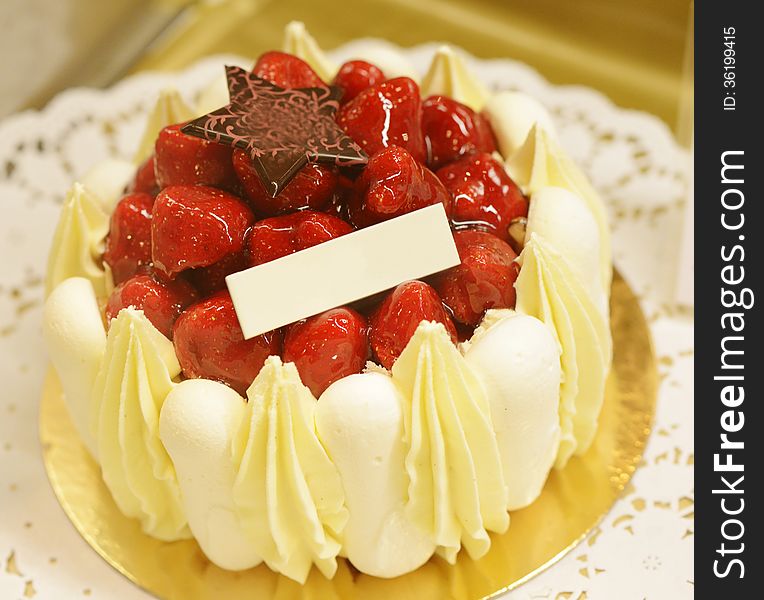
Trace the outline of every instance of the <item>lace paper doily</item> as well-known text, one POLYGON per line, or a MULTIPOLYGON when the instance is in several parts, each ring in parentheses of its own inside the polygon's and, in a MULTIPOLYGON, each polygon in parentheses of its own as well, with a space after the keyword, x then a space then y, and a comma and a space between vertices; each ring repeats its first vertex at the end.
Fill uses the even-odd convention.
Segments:
MULTIPOLYGON (((584 600, 690 598, 693 592, 693 441, 692 386, 693 344, 691 316, 671 305, 679 242, 688 181, 689 154, 678 146, 663 122, 645 113, 617 108, 600 94, 588 88, 551 85, 528 66, 507 59, 479 60, 467 57, 476 74, 493 89, 519 89, 536 97, 550 109, 563 145, 588 174, 608 205, 613 233, 614 261, 639 296, 651 326, 662 377, 655 427, 644 460, 626 494, 583 544, 550 569, 506 596, 513 599, 584 600)), ((0 536, 0 596, 50 598, 147 598, 91 551, 66 520, 50 490, 41 461, 37 432, 37 402, 47 362, 40 333, 43 276, 49 245, 65 191, 94 164, 108 157, 131 158, 143 131, 145 117, 162 87, 175 86, 191 103, 200 90, 221 73, 223 63, 247 66, 251 61, 229 56, 208 58, 181 73, 149 73, 131 77, 107 90, 72 89, 55 98, 43 112, 25 112, 0 122, 0 196, 3 209, 0 231, 0 376, 5 392, 0 402, 0 467, 2 474, 0 536)), ((436 45, 430 44, 403 51, 421 73, 426 69, 436 45)), ((370 41, 360 39, 331 53, 339 61, 354 55, 370 41)))

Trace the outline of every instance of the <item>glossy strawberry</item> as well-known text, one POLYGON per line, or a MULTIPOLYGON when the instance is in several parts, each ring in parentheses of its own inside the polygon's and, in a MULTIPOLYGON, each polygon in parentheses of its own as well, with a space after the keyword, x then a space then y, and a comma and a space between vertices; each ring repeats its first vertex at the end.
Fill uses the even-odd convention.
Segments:
POLYGON ((267 333, 248 340, 244 340, 231 298, 227 291, 222 291, 189 307, 177 320, 174 327, 174 346, 184 375, 188 378, 206 378, 224 382, 243 395, 262 367, 268 355, 280 355, 282 347, 282 335, 279 330, 267 333))
POLYGON ((130 306, 143 311, 147 319, 166 337, 172 338, 173 325, 183 310, 197 299, 197 292, 190 284, 181 279, 171 282, 161 282, 147 274, 138 274, 123 282, 114 289, 107 302, 106 311, 107 322, 116 317, 119 311, 130 306))
POLYGON ((435 169, 452 162, 463 156, 479 152, 491 153, 496 149, 493 134, 486 119, 468 107, 446 96, 432 96, 423 101, 422 114, 422 127, 428 151, 428 165, 435 169))
POLYGON ((337 180, 337 185, 328 204, 323 208, 323 212, 333 215, 345 221, 350 221, 348 210, 348 203, 353 194, 354 180, 340 173, 337 180))
POLYGON ((245 246, 245 237, 254 221, 252 213, 247 205, 237 197, 217 189, 204 186, 173 186, 163 189, 155 200, 151 229, 152 255, 155 268, 172 278, 185 269, 209 266, 231 255, 241 253, 245 246))
POLYGON ((356 182, 353 196, 349 202, 349 214, 352 221, 357 227, 365 227, 433 204, 442 203, 446 209, 446 213, 450 215, 452 200, 450 194, 435 174, 418 162, 403 148, 393 146, 379 152, 371 157, 368 164, 356 182))
POLYGON ((263 220, 256 223, 252 229, 249 241, 249 257, 251 265, 259 265, 330 240, 353 231, 352 226, 339 218, 329 214, 306 210, 299 212, 263 220))
POLYGON ((342 106, 337 115, 337 122, 347 134, 363 147, 366 152, 370 155, 391 146, 404 147, 417 161, 424 162, 426 158, 426 148, 421 126, 422 109, 419 88, 412 79, 401 77, 386 81, 364 90, 350 101, 342 106))
POLYGON ((335 77, 333 84, 343 90, 342 102, 345 103, 351 100, 364 90, 383 82, 385 79, 383 72, 376 66, 368 62, 361 60, 352 60, 343 64, 335 77))
POLYGON ((151 230, 153 197, 147 193, 133 193, 125 196, 118 202, 110 219, 110 231, 107 238, 103 260, 110 267, 115 284, 121 283, 134 275, 140 268, 151 264, 151 230))
POLYGON ((238 253, 231 254, 211 265, 187 270, 183 273, 199 292, 202 297, 206 297, 225 288, 226 286, 225 278, 229 275, 245 269, 249 267, 249 256, 247 248, 238 253))
POLYGON ((261 55, 252 69, 254 74, 267 80, 282 88, 296 88, 325 87, 326 85, 307 63, 301 59, 293 55, 278 51, 270 51, 261 55))
POLYGON ((432 284, 456 320, 463 324, 473 326, 477 325, 488 308, 514 308, 516 297, 514 284, 519 272, 519 267, 515 260, 517 256, 509 245, 494 235, 483 231, 469 230, 454 231, 454 238, 461 260, 461 264, 437 275, 432 278, 432 284))
POLYGON ((180 129, 183 124, 176 124, 164 128, 159 134, 155 144, 155 173, 157 183, 160 189, 175 185, 192 185, 199 184, 217 187, 233 191, 238 181, 231 162, 232 150, 231 146, 209 141, 183 133, 180 129))
POLYGON ((508 228, 513 219, 527 216, 528 208, 528 201, 519 188, 509 176, 501 163, 488 154, 482 153, 463 158, 438 170, 437 175, 454 198, 452 220, 455 227, 466 227, 481 228, 491 232, 506 241, 509 237, 508 228))
POLYGON ((419 281, 411 281, 400 285, 387 296, 371 317, 369 336, 371 347, 378 362, 389 370, 415 332, 421 321, 425 320, 443 323, 451 336, 453 342, 457 341, 456 330, 436 291, 426 283, 419 281))
POLYGON ((135 193, 147 193, 155 197, 159 190, 155 173, 155 157, 152 155, 138 167, 135 177, 128 187, 129 191, 135 193))
POLYGON ((333 382, 343 377, 361 372, 369 356, 369 351, 366 320, 361 314, 347 307, 333 309, 291 325, 285 335, 283 361, 295 363, 303 382, 317 398, 333 382))
POLYGON ((237 175, 254 210, 264 216, 274 216, 282 213, 309 208, 319 210, 326 206, 331 199, 337 183, 337 176, 336 171, 322 165, 310 164, 301 169, 280 194, 273 198, 266 191, 249 155, 241 149, 236 149, 233 154, 233 165, 237 175))

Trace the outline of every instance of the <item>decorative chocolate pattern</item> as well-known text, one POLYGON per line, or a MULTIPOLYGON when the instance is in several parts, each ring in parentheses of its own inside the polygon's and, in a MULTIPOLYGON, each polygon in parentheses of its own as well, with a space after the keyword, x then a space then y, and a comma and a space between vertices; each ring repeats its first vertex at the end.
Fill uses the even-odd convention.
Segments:
POLYGON ((299 88, 284 89, 239 67, 226 66, 230 103, 226 106, 191 121, 182 128, 182 132, 216 142, 232 145, 248 152, 268 193, 274 198, 307 162, 318 162, 340 166, 363 165, 369 159, 361 147, 342 131, 333 118, 339 106, 340 89, 333 87, 299 88))

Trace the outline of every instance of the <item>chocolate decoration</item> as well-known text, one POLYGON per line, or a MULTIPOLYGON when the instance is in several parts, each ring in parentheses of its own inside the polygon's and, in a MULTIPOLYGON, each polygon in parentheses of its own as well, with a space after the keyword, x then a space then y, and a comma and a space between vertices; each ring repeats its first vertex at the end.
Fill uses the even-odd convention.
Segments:
POLYGON ((183 133, 240 148, 249 153, 265 188, 271 197, 277 196, 303 166, 312 161, 339 166, 364 165, 369 158, 359 145, 343 132, 333 118, 339 107, 340 90, 335 87, 295 88, 284 89, 239 67, 226 66, 230 104, 191 121, 182 128, 183 133))

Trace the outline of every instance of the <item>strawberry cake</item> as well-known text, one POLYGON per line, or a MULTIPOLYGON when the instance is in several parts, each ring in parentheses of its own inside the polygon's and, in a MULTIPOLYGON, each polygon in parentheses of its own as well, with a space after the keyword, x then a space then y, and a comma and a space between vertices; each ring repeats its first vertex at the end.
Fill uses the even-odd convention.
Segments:
MULTIPOLYGON (((595 433, 611 358, 608 306, 611 272, 609 232, 604 209, 595 191, 559 145, 551 118, 537 101, 519 92, 486 90, 458 52, 443 46, 421 79, 400 54, 376 51, 336 66, 297 22, 288 26, 283 50, 264 53, 250 70, 233 67, 201 93, 192 109, 174 89, 161 92, 133 161, 110 160, 95 167, 67 195, 53 240, 47 271, 43 334, 73 422, 119 509, 149 535, 168 542, 193 537, 211 562, 226 570, 244 570, 260 564, 302 583, 313 566, 330 579, 341 556, 362 572, 389 579, 416 570, 435 554, 452 563, 461 550, 478 559, 490 549, 491 533, 510 528, 510 513, 535 501, 550 471, 587 450, 595 433), (457 265, 252 337, 244 336, 230 288, 231 276, 434 205, 443 205, 458 253, 457 265)), ((256 293, 278 298, 279 289, 259 289, 256 293)), ((342 274, 342 261, 322 267, 342 274)))

